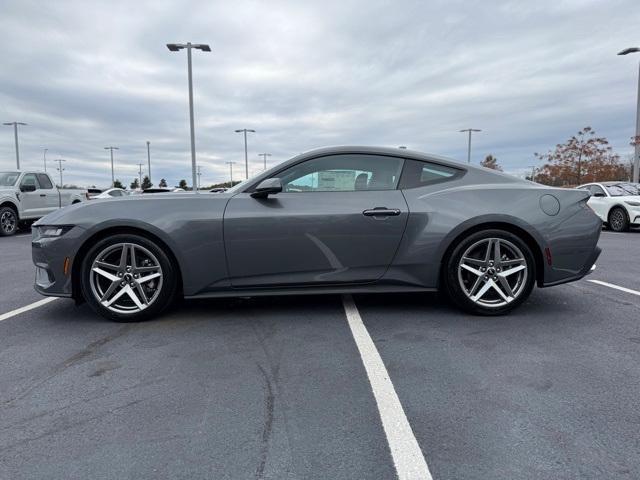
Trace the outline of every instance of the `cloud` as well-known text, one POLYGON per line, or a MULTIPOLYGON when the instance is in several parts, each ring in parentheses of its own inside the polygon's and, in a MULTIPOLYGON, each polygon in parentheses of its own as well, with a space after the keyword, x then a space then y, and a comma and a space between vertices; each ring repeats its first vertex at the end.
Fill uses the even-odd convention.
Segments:
MULTIPOLYGON (((191 178, 185 52, 170 53, 164 45, 169 42, 207 42, 213 51, 193 54, 197 150, 205 184, 228 180, 228 161, 237 161, 234 172, 239 180, 244 161, 242 136, 233 132, 238 128, 254 128, 257 132, 249 136, 250 171, 257 172, 263 167, 258 153, 269 152, 271 165, 308 149, 330 144, 406 145, 414 149, 466 159, 466 137, 457 131, 468 126, 484 130, 473 138, 474 163, 491 152, 508 171, 520 172, 536 163, 533 152, 546 150, 589 124, 623 155, 632 151, 627 143, 634 130, 637 58, 615 56, 616 52, 637 42, 638 9, 633 1, 453 2, 394 1, 338 1, 134 2, 48 2, 5 0, 0 25, 0 120, 28 122, 20 131, 21 158, 25 167, 41 167, 44 147, 49 158, 66 158, 65 182, 106 185, 110 182, 110 161, 104 146, 116 144, 116 176, 127 183, 137 176, 138 163, 146 163, 146 140, 151 141, 153 181, 164 177, 172 184, 191 178)), ((0 131, 0 170, 14 167, 13 136, 9 126, 0 131)))

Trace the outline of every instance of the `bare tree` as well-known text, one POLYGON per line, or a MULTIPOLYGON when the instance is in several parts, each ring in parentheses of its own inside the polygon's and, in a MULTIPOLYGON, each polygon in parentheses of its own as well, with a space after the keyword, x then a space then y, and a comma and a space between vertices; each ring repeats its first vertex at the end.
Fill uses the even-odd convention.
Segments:
POLYGON ((556 145, 555 149, 544 154, 534 153, 539 160, 546 162, 536 175, 536 180, 540 183, 557 186, 567 186, 596 181, 621 180, 627 177, 627 168, 620 160, 619 156, 613 152, 606 137, 597 137, 594 130, 590 127, 585 127, 576 134, 572 136, 564 143, 556 145))
POLYGON ((484 160, 479 163, 483 167, 492 169, 500 171, 503 171, 502 167, 498 164, 497 159, 492 155, 490 154, 486 156, 484 160))

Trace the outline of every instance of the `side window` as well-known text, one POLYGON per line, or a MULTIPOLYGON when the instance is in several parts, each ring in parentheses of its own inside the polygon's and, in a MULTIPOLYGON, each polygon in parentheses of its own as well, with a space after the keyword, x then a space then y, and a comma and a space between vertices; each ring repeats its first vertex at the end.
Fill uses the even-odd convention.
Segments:
POLYGON ((29 173, 30 174, 25 174, 21 182, 21 187, 29 186, 33 186, 37 189, 38 189, 38 185, 35 174, 29 173))
POLYGON ((342 155, 333 155, 312 159, 293 166, 278 175, 283 185, 283 192, 318 192, 341 191, 380 190, 392 190, 397 187, 404 160, 400 158, 377 155, 355 154, 346 154, 342 155))
POLYGON ((52 183, 49 178, 48 175, 44 174, 37 174, 38 183, 40 184, 40 188, 45 189, 52 189, 53 187, 52 183))
POLYGON ((109 191, 109 195, 113 197, 116 197, 121 196, 121 192, 118 190, 114 190, 110 192, 109 191))
POLYGON ((589 188, 590 193, 593 195, 594 195, 598 194, 602 196, 606 196, 605 192, 600 186, 596 185, 590 185, 589 188))
POLYGON ((414 188, 449 180, 462 174, 462 170, 446 166, 433 163, 414 160, 406 160, 400 183, 400 189, 414 188))

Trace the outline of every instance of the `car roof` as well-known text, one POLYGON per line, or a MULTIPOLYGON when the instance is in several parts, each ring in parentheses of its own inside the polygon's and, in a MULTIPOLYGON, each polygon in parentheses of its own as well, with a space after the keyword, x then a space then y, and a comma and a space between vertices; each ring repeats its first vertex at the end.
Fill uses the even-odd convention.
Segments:
POLYGON ((411 158, 424 161, 431 161, 459 168, 473 168, 481 169, 481 167, 476 167, 465 163, 459 162, 453 159, 439 155, 426 153, 413 150, 379 146, 354 146, 341 145, 337 146, 330 146, 313 149, 302 153, 281 164, 294 163, 303 158, 325 155, 342 154, 371 154, 395 156, 406 158, 411 158))

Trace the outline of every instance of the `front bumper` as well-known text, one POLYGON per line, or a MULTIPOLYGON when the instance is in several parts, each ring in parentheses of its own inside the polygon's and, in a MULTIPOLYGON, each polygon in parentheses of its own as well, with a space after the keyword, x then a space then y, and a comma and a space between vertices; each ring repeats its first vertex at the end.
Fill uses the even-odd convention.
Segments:
POLYGON ((36 268, 34 286, 35 290, 39 293, 46 296, 71 297, 73 292, 72 275, 73 262, 79 241, 85 230, 79 227, 74 227, 59 238, 39 238, 35 228, 32 234, 32 259, 36 268), (65 274, 65 261, 68 257, 68 266, 65 274))

